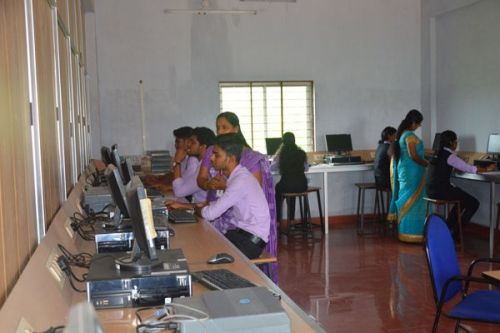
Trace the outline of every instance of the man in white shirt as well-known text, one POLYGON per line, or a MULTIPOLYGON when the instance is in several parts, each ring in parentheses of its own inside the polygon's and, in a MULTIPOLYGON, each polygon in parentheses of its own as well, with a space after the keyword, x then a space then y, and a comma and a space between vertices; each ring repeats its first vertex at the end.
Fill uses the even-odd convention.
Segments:
MULTIPOLYGON (((185 148, 176 152, 174 160, 174 180, 172 185, 175 196, 179 198, 188 196, 192 196, 193 203, 204 202, 206 199, 206 191, 199 188, 196 180, 198 175, 201 163, 208 147, 214 144, 215 140, 215 134, 211 129, 204 127, 198 127, 192 130, 192 135, 186 143, 185 148), (183 169, 181 161, 187 160, 186 167, 183 169)), ((185 205, 169 203, 167 204, 172 208, 192 208, 185 205)))

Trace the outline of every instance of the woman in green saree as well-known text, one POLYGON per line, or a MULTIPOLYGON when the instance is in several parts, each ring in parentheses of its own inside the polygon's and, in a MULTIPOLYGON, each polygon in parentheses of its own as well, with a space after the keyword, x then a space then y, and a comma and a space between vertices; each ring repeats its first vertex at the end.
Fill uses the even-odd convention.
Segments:
POLYGON ((396 135, 396 141, 392 146, 391 175, 392 197, 389 212, 389 219, 397 220, 398 224, 398 236, 401 241, 415 243, 419 243, 423 241, 423 230, 425 219, 425 204, 423 199, 425 195, 425 169, 429 162, 424 159, 424 147, 423 142, 414 132, 421 124, 423 120, 422 114, 417 110, 410 110, 399 126, 396 135))

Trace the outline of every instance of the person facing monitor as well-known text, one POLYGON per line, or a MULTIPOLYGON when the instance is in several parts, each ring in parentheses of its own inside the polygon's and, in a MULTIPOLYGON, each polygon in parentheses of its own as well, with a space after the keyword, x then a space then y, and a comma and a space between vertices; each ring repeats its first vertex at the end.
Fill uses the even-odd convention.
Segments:
POLYGON ((273 137, 271 138, 265 138, 266 144, 266 152, 268 156, 274 156, 281 145, 283 141, 281 137, 273 137))
POLYGON ((500 160, 500 134, 494 133, 493 133, 489 135, 487 147, 487 153, 492 155, 491 158, 493 160, 500 160))
POLYGON ((155 267, 164 264, 158 258, 155 247, 154 240, 157 236, 154 226, 151 202, 147 197, 144 186, 138 176, 134 176, 131 181, 127 184, 126 191, 127 202, 132 221, 132 226, 134 237, 134 243, 132 251, 129 257, 124 257, 120 258, 115 261, 119 269, 137 272, 138 273, 148 273, 155 267))
POLYGON ((352 145, 351 134, 327 134, 326 137, 327 151, 340 155, 350 154, 348 153, 353 150, 352 145))

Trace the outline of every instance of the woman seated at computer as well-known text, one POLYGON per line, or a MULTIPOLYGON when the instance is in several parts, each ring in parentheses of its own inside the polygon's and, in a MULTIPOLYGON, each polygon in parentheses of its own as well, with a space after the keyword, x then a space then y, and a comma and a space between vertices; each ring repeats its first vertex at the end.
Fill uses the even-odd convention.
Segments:
MULTIPOLYGON (((463 172, 473 173, 491 171, 496 169, 495 163, 485 167, 478 167, 470 165, 457 156, 455 151, 457 147, 458 142, 456 133, 450 130, 447 130, 441 133, 440 138, 439 148, 432 157, 427 172, 427 194, 430 198, 446 200, 460 200, 462 226, 466 226, 479 207, 479 201, 474 197, 451 183, 450 178, 453 169, 463 172)), ((458 235, 457 231, 457 209, 454 207, 448 217, 447 223, 453 235, 458 235)))
POLYGON ((383 129, 381 136, 381 140, 380 140, 375 154, 374 163, 374 168, 375 182, 378 188, 383 189, 389 189, 389 191, 391 187, 390 178, 390 158, 388 153, 390 145, 395 142, 397 130, 394 127, 388 126, 383 129))
MULTIPOLYGON (((277 221, 281 221, 282 217, 282 199, 281 197, 283 193, 298 192, 306 191, 308 186, 306 177, 304 172, 308 170, 307 157, 306 153, 301 148, 296 145, 294 133, 289 132, 285 132, 282 137, 283 142, 276 154, 271 165, 271 170, 280 172, 281 178, 275 187, 276 193, 277 221)), ((288 216, 291 220, 294 218, 295 206, 295 198, 287 199, 288 211, 288 216)))
POLYGON ((236 133, 232 133, 218 136, 212 150, 211 161, 214 169, 226 178, 224 193, 214 201, 197 205, 197 209, 203 218, 210 221, 217 219, 229 211, 228 220, 232 228, 223 232, 228 239, 250 259, 257 258, 261 253, 269 239, 271 219, 269 209, 266 209, 267 203, 266 197, 258 181, 247 168, 243 167, 240 162, 245 147, 236 133))

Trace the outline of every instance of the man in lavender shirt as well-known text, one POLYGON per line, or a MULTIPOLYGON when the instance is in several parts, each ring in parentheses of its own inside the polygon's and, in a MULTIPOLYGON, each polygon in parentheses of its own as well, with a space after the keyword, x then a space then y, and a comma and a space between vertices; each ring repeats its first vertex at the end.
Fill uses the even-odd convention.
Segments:
MULTIPOLYGON (((463 226, 467 225, 479 207, 479 201, 474 197, 451 183, 450 178, 453 169, 463 172, 473 173, 489 171, 495 170, 495 165, 493 164, 486 168, 477 167, 468 164, 457 156, 455 151, 457 147, 458 142, 456 133, 450 130, 446 130, 440 134, 440 141, 439 150, 434 153, 427 170, 427 193, 429 197, 434 199, 455 200, 460 200, 460 204, 462 211, 461 220, 463 226)), ((457 211, 455 206, 449 215, 447 222, 448 226, 454 235, 457 235, 457 211)))
POLYGON ((211 160, 215 169, 220 171, 227 178, 225 191, 217 200, 207 203, 197 205, 197 210, 204 219, 211 220, 217 218, 227 211, 231 209, 232 223, 238 228, 226 231, 225 236, 250 259, 257 258, 260 254, 268 241, 271 219, 267 201, 264 193, 258 181, 247 169, 239 165, 241 154, 243 147, 235 133, 219 135, 215 143, 211 160))
MULTIPOLYGON (((180 153, 176 152, 174 164, 174 180, 172 184, 173 190, 176 197, 183 197, 192 196, 193 203, 198 203, 206 201, 206 191, 199 188, 196 179, 200 168, 201 162, 209 146, 213 145, 215 141, 215 134, 211 129, 204 127, 198 127, 192 130, 192 134, 186 144, 185 153, 180 153), (184 154, 186 154, 190 157, 185 169, 183 171, 180 160, 186 160, 184 154)), ((192 208, 192 205, 186 205, 185 203, 175 202, 168 202, 167 205, 171 208, 192 208)))

